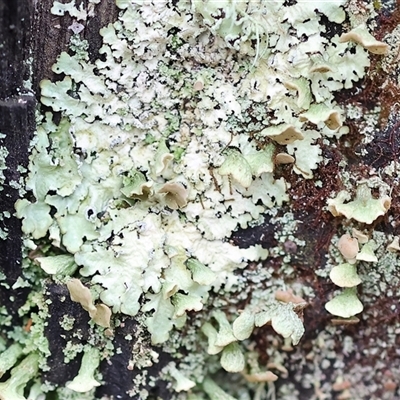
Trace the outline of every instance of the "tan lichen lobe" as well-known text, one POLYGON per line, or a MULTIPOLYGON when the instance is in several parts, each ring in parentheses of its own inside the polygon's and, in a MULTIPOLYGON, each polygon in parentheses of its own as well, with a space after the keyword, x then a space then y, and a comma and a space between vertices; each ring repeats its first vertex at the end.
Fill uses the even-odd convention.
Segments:
POLYGON ((79 279, 73 278, 67 282, 67 287, 69 291, 71 300, 80 303, 85 310, 89 312, 94 312, 95 308, 90 290, 90 289, 83 285, 79 279))
POLYGON ((83 285, 79 279, 74 278, 67 281, 67 287, 70 293, 70 297, 72 301, 80 303, 83 308, 88 312, 90 316, 96 324, 105 328, 110 328, 110 320, 112 313, 110 308, 104 304, 100 304, 94 305, 93 299, 91 294, 90 289, 83 285))
POLYGON ((290 164, 295 162, 295 158, 292 156, 286 153, 277 153, 275 157, 275 163, 278 164, 290 164))
POLYGON ((287 289, 289 290, 279 290, 275 292, 275 299, 279 301, 281 301, 285 303, 292 303, 296 305, 297 306, 301 305, 302 306, 306 306, 307 304, 306 300, 305 300, 300 296, 294 294, 292 289, 287 289))
POLYGON ((329 65, 325 64, 315 64, 310 70, 311 73, 325 73, 333 71, 332 69, 329 65))
POLYGON ((358 241, 356 238, 352 238, 349 234, 345 234, 340 237, 340 238, 338 242, 338 248, 340 252, 346 260, 347 259, 350 263, 354 262, 357 255, 359 251, 359 246, 358 241))
POLYGON ((159 189, 158 193, 165 193, 165 201, 168 206, 169 207, 174 210, 185 207, 187 205, 188 197, 188 190, 181 183, 177 182, 167 182, 159 189))
POLYGON ((349 32, 341 35, 339 39, 340 43, 351 41, 361 45, 362 46, 372 53, 376 54, 383 55, 388 53, 389 47, 386 43, 376 40, 368 31, 365 25, 360 25, 349 32))
POLYGON ((193 89, 196 91, 202 91, 204 88, 204 84, 203 80, 200 80, 200 79, 196 81, 193 85, 193 89))
POLYGON ((387 246, 387 250, 391 251, 392 252, 399 252, 400 250, 399 238, 400 237, 396 236, 392 239, 394 240, 387 246))
POLYGON ((354 316, 347 318, 332 318, 331 321, 332 325, 354 325, 360 322, 360 319, 354 316))
POLYGON ((260 134, 262 136, 266 136, 275 141, 279 144, 283 145, 290 144, 297 140, 301 140, 305 138, 304 137, 300 130, 292 125, 288 124, 282 124, 275 126, 271 126, 261 131, 260 134))
POLYGON ((259 372, 247 374, 248 373, 243 373, 243 375, 248 382, 256 383, 269 382, 273 382, 277 380, 278 376, 272 372, 270 371, 262 371, 264 372, 259 372))
POLYGON ((364 244, 368 242, 369 238, 369 236, 363 232, 353 227, 352 232, 353 237, 357 239, 360 244, 364 244))

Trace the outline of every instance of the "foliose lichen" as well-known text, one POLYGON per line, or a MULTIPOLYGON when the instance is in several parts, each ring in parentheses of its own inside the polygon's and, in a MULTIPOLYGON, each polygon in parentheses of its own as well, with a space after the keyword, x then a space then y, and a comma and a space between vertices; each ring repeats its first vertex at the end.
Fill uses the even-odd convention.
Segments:
MULTIPOLYGON (((47 278, 68 285, 72 300, 79 302, 106 336, 124 315, 135 317, 151 335, 151 343, 180 358, 179 366, 172 362, 162 371, 181 398, 247 398, 246 387, 260 394, 278 377, 270 369, 285 377, 285 355, 272 347, 266 350, 270 361, 265 367, 252 350, 252 334, 267 324, 289 341, 286 348, 297 344, 304 332, 301 313, 305 305, 275 292, 286 289, 284 279, 273 279, 271 270, 262 268, 260 262, 280 251, 257 245, 241 249, 228 240, 234 231, 261 223, 266 216, 275 217, 279 208, 289 201, 290 182, 279 174, 279 165, 288 162, 301 179, 311 179, 323 160, 322 147, 334 143, 349 132, 345 111, 337 102, 334 94, 362 79, 370 62, 368 51, 382 54, 388 47, 373 38, 357 19, 346 23, 345 0, 332 2, 296 1, 163 1, 116 0, 120 13, 117 21, 99 30, 103 40, 99 60, 89 62, 87 41, 81 40, 77 26, 71 40, 71 52, 62 52, 52 70, 61 77, 59 81, 41 81, 41 103, 62 117, 56 125, 52 112, 42 114, 31 155, 26 187, 33 197, 19 200, 15 207, 33 252, 45 241, 48 247, 36 261, 47 278), (231 387, 224 387, 221 370, 242 373, 231 387), (341 26, 344 35, 327 33, 327 22, 341 26), (241 277, 236 271, 245 269, 252 262, 257 274, 245 270, 241 277), (244 289, 250 280, 254 283, 252 297, 244 289), (203 351, 190 352, 199 342, 203 351), (242 300, 246 306, 239 311, 235 308, 242 300), (185 338, 179 338, 177 331, 185 330, 185 338)), ((332 212, 369 225, 391 205, 389 196, 376 198, 360 189, 354 201, 344 204, 348 192, 334 193, 328 205, 332 212)), ((343 263, 332 268, 331 279, 345 290, 325 306, 334 314, 347 319, 362 310, 354 288, 361 282, 354 265, 343 263)), ((101 359, 95 348, 100 342, 93 339, 91 345, 74 353, 84 352, 80 374, 68 385, 58 391, 60 398, 73 398, 72 390, 93 396, 93 389, 102 383, 93 377, 101 359)), ((78 21, 85 20, 89 12, 71 2, 64 4, 55 1, 52 11, 55 15, 69 14, 78 21)), ((157 359, 147 342, 138 351, 139 357, 156 364, 157 359)), ((136 376, 143 400, 148 396, 144 373, 136 376)), ((290 258, 287 254, 283 267, 290 276, 290 258)), ((283 387, 280 399, 291 398, 283 387)), ((289 234, 281 239, 297 245, 289 234)), ((139 363, 132 354, 132 368, 139 363)), ((265 340, 274 341, 271 332, 265 340)))

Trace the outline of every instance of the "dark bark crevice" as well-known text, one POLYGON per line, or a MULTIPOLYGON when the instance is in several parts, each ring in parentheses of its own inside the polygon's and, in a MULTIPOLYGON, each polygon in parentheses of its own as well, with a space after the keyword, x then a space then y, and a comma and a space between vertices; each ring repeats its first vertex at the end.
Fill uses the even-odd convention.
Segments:
POLYGON ((34 97, 28 93, 24 86, 24 82, 28 77, 27 58, 29 54, 29 39, 31 3, 27 1, 5 0, 0 3, 0 134, 0 147, 6 150, 7 156, 0 162, 5 164, 3 187, 0 191, 0 227, 6 237, 0 240, 0 269, 4 276, 6 285, 0 285, 0 303, 5 306, 13 319, 17 319, 17 311, 25 301, 28 291, 19 289, 13 290, 12 286, 22 274, 22 242, 21 221, 14 216, 14 204, 20 196, 19 182, 21 175, 21 167, 28 168, 28 149, 35 127, 35 109, 36 103, 34 97))

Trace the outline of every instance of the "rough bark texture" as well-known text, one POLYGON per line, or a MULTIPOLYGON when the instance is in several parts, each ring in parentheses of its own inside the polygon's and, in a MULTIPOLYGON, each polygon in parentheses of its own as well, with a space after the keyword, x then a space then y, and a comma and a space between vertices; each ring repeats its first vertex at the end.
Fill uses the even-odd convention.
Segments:
POLYGON ((73 22, 77 22, 84 25, 83 36, 89 42, 89 55, 91 60, 95 60, 99 55, 98 51, 102 45, 102 41, 99 30, 106 25, 115 21, 118 14, 117 8, 114 1, 103 1, 96 5, 91 4, 88 0, 81 0, 76 2, 77 6, 82 5, 84 10, 92 10, 89 14, 87 21, 76 21, 67 12, 63 17, 53 15, 50 11, 53 4, 53 0, 45 0, 36 2, 32 27, 32 38, 33 66, 34 72, 32 78, 34 90, 38 97, 40 95, 39 84, 42 79, 46 79, 55 80, 59 79, 52 71, 52 66, 61 52, 69 50, 69 41, 73 32, 70 28, 73 22))
POLYGON ((2 45, 1 49, 0 70, 1 75, 0 88, 1 98, 6 98, 10 96, 19 94, 23 87, 23 80, 27 78, 26 67, 25 62, 29 54, 29 33, 31 9, 30 2, 21 0, 17 1, 5 0, 0 3, 0 41, 2 45))
POLYGON ((76 357, 67 363, 64 361, 65 357, 64 350, 68 342, 85 345, 88 339, 88 329, 89 315, 78 303, 74 302, 70 299, 68 290, 65 285, 58 285, 50 282, 47 286, 47 299, 51 302, 49 306, 49 314, 50 316, 45 334, 49 341, 50 357, 46 360, 50 368, 44 375, 43 379, 57 385, 64 386, 67 381, 72 380, 79 370, 81 360, 81 356, 76 357), (71 329, 60 322, 68 318, 73 321, 71 329))
MULTIPOLYGON (((4 187, 1 193, 0 213, 6 213, 0 224, 0 228, 8 235, 5 240, 0 240, 0 267, 5 276, 7 285, 12 286, 21 274, 22 253, 21 221, 14 216, 14 203, 19 197, 19 180, 21 176, 19 166, 27 168, 28 164, 28 150, 29 142, 32 137, 35 125, 34 113, 35 107, 34 97, 28 94, 24 87, 24 81, 27 77, 27 59, 29 52, 30 7, 28 1, 17 1, 9 0, 0 2, 0 43, 2 44, 0 52, 0 133, 5 135, 0 141, 0 146, 6 148, 8 153, 5 162, 6 166, 4 187)), ((6 306, 10 313, 14 318, 18 309, 24 302, 27 294, 26 290, 16 289, 7 289, 2 285, 0 289, 0 303, 6 306)))

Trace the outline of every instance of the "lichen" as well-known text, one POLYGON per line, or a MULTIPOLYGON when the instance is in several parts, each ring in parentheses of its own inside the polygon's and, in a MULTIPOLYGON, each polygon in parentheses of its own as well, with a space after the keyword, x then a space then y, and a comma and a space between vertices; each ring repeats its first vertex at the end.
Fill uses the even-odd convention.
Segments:
MULTIPOLYGON (((140 335, 150 334, 151 339, 136 342, 128 369, 139 368, 131 394, 149 398, 147 384, 154 384, 144 368, 160 361, 151 345, 157 345, 174 359, 163 370, 163 378, 172 381, 177 398, 249 398, 251 392, 266 397, 275 391, 274 381, 289 374, 284 363, 304 335, 303 310, 316 295, 310 287, 293 282, 297 265, 297 249, 303 247, 306 240, 295 234, 303 222, 292 214, 299 184, 321 187, 323 181, 312 181, 331 160, 326 157, 327 149, 334 152, 350 131, 346 119, 349 113, 336 99, 342 89, 350 89, 364 77, 370 63, 369 52, 382 53, 388 46, 372 37, 365 26, 361 32, 357 18, 346 19, 345 1, 326 2, 292 1, 202 1, 184 2, 116 0, 120 13, 117 21, 99 30, 103 41, 98 60, 89 61, 88 42, 80 39, 81 26, 73 26, 70 51, 61 53, 52 69, 60 78, 54 82, 45 80, 40 83, 42 105, 61 116, 58 123, 48 111, 40 118, 25 186, 31 196, 18 200, 15 208, 32 253, 37 251, 35 283, 41 311, 30 339, 23 339, 28 354, 39 342, 40 366, 43 370, 48 353, 43 333, 46 315, 39 283, 46 279, 67 285, 73 301, 80 303, 99 326, 90 325, 91 338, 85 347, 68 342, 63 350, 67 362, 84 350, 81 373, 64 388, 57 388, 59 398, 91 398, 100 382, 94 378, 100 359, 97 346, 102 346, 105 358, 114 351, 104 337, 113 333, 127 316, 136 318, 140 335), (269 243, 260 242, 247 247, 236 246, 232 235, 246 228, 255 229, 267 219, 275 230, 269 243), (352 33, 327 32, 327 23, 352 33), (90 371, 89 384, 82 389, 82 376, 90 371), (225 373, 238 373, 228 386, 225 373), (256 352, 262 342, 266 352, 256 352), (78 397, 72 391, 89 393, 78 397)), ((371 292, 364 262, 374 260, 378 267, 395 254, 383 255, 381 244, 370 241, 349 257, 332 249, 328 263, 331 268, 316 271, 316 277, 331 275, 332 282, 346 289, 325 305, 328 311, 344 319, 363 311, 354 286, 361 284, 366 292, 371 292)), ((370 179, 354 188, 352 178, 342 172, 343 191, 321 188, 330 198, 327 205, 333 215, 353 220, 354 226, 363 229, 357 223, 371 224, 387 213, 392 201, 382 181, 370 179), (381 190, 379 196, 371 193, 371 188, 381 190)), ((60 17, 67 13, 78 21, 85 21, 91 11, 71 3, 54 2, 52 13, 60 17)), ((296 392, 293 383, 277 389, 279 398, 288 399, 296 392)), ((20 313, 34 316, 32 298, 20 313)), ((317 352, 326 332, 321 332, 312 345, 317 352)), ((317 368, 327 369, 334 357, 330 354, 317 368)), ((307 375, 301 384, 320 387, 307 375)), ((65 317, 60 323, 69 332, 72 322, 65 317)), ((325 346, 333 352, 332 342, 325 346)))
MULTIPOLYGON (((4 172, 7 168, 6 160, 9 153, 6 147, 4 146, 0 146, 0 192, 4 191, 4 186, 6 179, 4 172)), ((4 228, 0 228, 0 240, 5 240, 7 237, 7 232, 4 228)), ((0 221, 3 221, 5 219, 10 217, 8 212, 4 212, 0 212, 0 221)), ((0 140, 4 138, 5 136, 4 134, 0 133, 0 140)))

